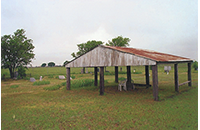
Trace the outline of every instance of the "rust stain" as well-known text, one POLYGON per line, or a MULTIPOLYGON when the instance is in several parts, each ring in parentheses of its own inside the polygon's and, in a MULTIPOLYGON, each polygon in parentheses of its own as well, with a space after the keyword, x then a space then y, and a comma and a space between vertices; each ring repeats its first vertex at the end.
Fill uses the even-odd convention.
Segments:
POLYGON ((123 52, 134 54, 138 56, 144 57, 150 59, 154 60, 159 62, 159 61, 163 62, 176 61, 191 61, 191 59, 182 57, 169 54, 157 52, 156 51, 152 51, 143 49, 130 48, 124 47, 108 46, 104 46, 104 47, 116 50, 123 52))

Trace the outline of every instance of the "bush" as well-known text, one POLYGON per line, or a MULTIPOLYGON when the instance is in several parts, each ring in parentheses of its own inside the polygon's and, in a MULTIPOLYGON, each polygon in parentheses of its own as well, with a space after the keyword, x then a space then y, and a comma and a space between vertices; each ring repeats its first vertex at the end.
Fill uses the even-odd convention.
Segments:
POLYGON ((73 79, 75 79, 75 76, 73 75, 70 77, 73 79))
POLYGON ((11 85, 10 88, 15 88, 19 87, 19 85, 11 85))
POLYGON ((54 85, 49 87, 45 87, 42 89, 46 90, 50 90, 50 91, 59 89, 61 86, 62 85, 54 85))
POLYGON ((34 85, 43 85, 50 84, 50 81, 37 81, 32 84, 34 85))
POLYGON ((18 67, 18 73, 19 75, 18 76, 22 78, 25 77, 26 77, 26 72, 25 67, 23 67, 22 65, 18 67))
POLYGON ((195 61, 192 66, 194 66, 192 67, 196 70, 198 70, 198 63, 199 62, 195 61))

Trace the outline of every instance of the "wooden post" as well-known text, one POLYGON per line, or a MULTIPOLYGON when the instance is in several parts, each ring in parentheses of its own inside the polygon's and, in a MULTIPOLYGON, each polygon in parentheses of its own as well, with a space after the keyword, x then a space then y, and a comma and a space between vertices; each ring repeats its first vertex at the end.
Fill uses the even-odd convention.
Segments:
POLYGON ((94 67, 94 78, 95 82, 94 80, 94 86, 97 86, 98 84, 98 80, 97 67, 94 67))
POLYGON ((175 91, 179 92, 179 87, 178 74, 178 64, 174 64, 174 75, 175 87, 175 91))
POLYGON ((158 101, 158 78, 157 65, 152 65, 152 70, 153 84, 153 92, 154 100, 157 101, 158 101))
POLYGON ((130 90, 131 88, 131 67, 129 66, 127 66, 127 82, 126 87, 127 85, 127 90, 130 90))
POLYGON ((104 95, 104 67, 100 67, 100 95, 104 95))
POLYGON ((115 66, 115 82, 118 83, 118 66, 115 66))
POLYGON ((67 71, 66 74, 66 81, 67 79, 66 84, 66 89, 69 90, 70 90, 70 68, 67 68, 66 71, 67 71))
POLYGON ((150 87, 149 86, 149 66, 145 66, 145 71, 146 79, 146 83, 147 87, 146 88, 150 87))
POLYGON ((191 73, 191 63, 188 63, 188 81, 190 81, 188 84, 188 86, 192 87, 190 86, 192 86, 191 73))

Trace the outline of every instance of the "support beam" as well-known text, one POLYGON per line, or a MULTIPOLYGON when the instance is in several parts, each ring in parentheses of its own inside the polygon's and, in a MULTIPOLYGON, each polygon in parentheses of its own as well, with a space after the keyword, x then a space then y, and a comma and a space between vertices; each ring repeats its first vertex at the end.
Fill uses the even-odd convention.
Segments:
POLYGON ((127 66, 127 82, 126 87, 127 85, 127 90, 133 89, 130 87, 132 86, 131 83, 131 67, 129 66, 127 66))
POLYGON ((190 86, 192 86, 191 73, 191 63, 188 63, 188 81, 190 81, 188 84, 188 86, 192 87, 190 86))
POLYGON ((104 67, 100 67, 100 95, 104 95, 104 67))
POLYGON ((94 67, 94 86, 97 86, 98 84, 98 78, 97 67, 94 67))
POLYGON ((66 89, 69 90, 70 90, 70 68, 66 68, 66 81, 67 79, 66 84, 66 89))
POLYGON ((178 92, 179 92, 179 86, 178 73, 178 64, 174 64, 174 75, 175 87, 175 91, 178 92))
POLYGON ((154 100, 157 101, 158 101, 158 76, 157 65, 152 65, 152 70, 153 84, 153 92, 154 100))
POLYGON ((145 70, 146 82, 147 87, 145 88, 148 88, 149 84, 149 66, 145 66, 145 70))
POLYGON ((118 66, 115 66, 115 82, 118 83, 118 66))

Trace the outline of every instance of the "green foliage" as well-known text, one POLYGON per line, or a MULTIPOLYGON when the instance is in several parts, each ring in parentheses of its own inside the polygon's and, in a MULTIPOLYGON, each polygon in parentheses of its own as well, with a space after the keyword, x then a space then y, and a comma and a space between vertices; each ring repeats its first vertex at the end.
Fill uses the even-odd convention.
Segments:
POLYGON ((19 85, 11 85, 10 88, 15 88, 19 87, 19 85))
POLYGON ((33 42, 32 40, 27 38, 25 34, 25 30, 21 29, 18 29, 15 33, 14 31, 14 35, 5 35, 1 37, 1 67, 4 68, 8 68, 10 72, 10 77, 13 78, 14 76, 14 72, 17 67, 21 65, 24 65, 22 66, 29 64, 34 57, 35 54, 33 52, 34 47, 32 43, 33 42))
POLYGON ((127 74, 127 72, 123 71, 119 71, 118 74, 127 74))
POLYGON ((47 66, 46 65, 46 63, 44 63, 40 66, 43 67, 47 66))
POLYGON ((54 78, 54 75, 53 74, 49 74, 48 77, 49 78, 54 78))
POLYGON ((135 72, 132 72, 132 74, 142 74, 142 72, 137 72, 139 71, 135 72))
POLYGON ((101 41, 97 41, 93 40, 91 41, 87 41, 87 43, 77 44, 78 48, 78 51, 75 55, 74 51, 71 55, 73 55, 71 56, 75 58, 84 54, 91 50, 99 45, 103 44, 103 42, 101 41))
POLYGON ((57 90, 62 86, 60 85, 54 85, 49 87, 45 87, 42 89, 52 91, 53 90, 57 90))
POLYGON ((49 62, 48 65, 50 67, 54 67, 55 65, 55 63, 53 62, 49 62))
POLYGON ((50 84, 50 81, 37 81, 33 83, 33 85, 37 85, 37 86, 41 85, 45 85, 50 84))
POLYGON ((81 80, 73 80, 71 85, 73 89, 74 88, 80 88, 84 87, 93 86, 94 84, 94 80, 92 79, 83 79, 81 80))
POLYGON ((18 73, 20 78, 24 78, 26 75, 26 70, 24 70, 28 68, 22 66, 21 64, 18 68, 18 73))
POLYGON ((122 36, 118 36, 118 37, 112 39, 112 41, 107 41, 109 42, 105 44, 108 46, 112 46, 125 47, 129 46, 130 39, 128 38, 123 38, 122 36))
POLYGON ((69 61, 66 60, 63 64, 64 67, 69 61))
POLYGON ((73 75, 70 76, 72 77, 70 78, 75 79, 75 76, 73 75))
POLYGON ((192 65, 195 70, 198 70, 198 62, 196 60, 192 65))
POLYGON ((125 80, 127 78, 123 77, 119 77, 118 80, 121 81, 125 80))

